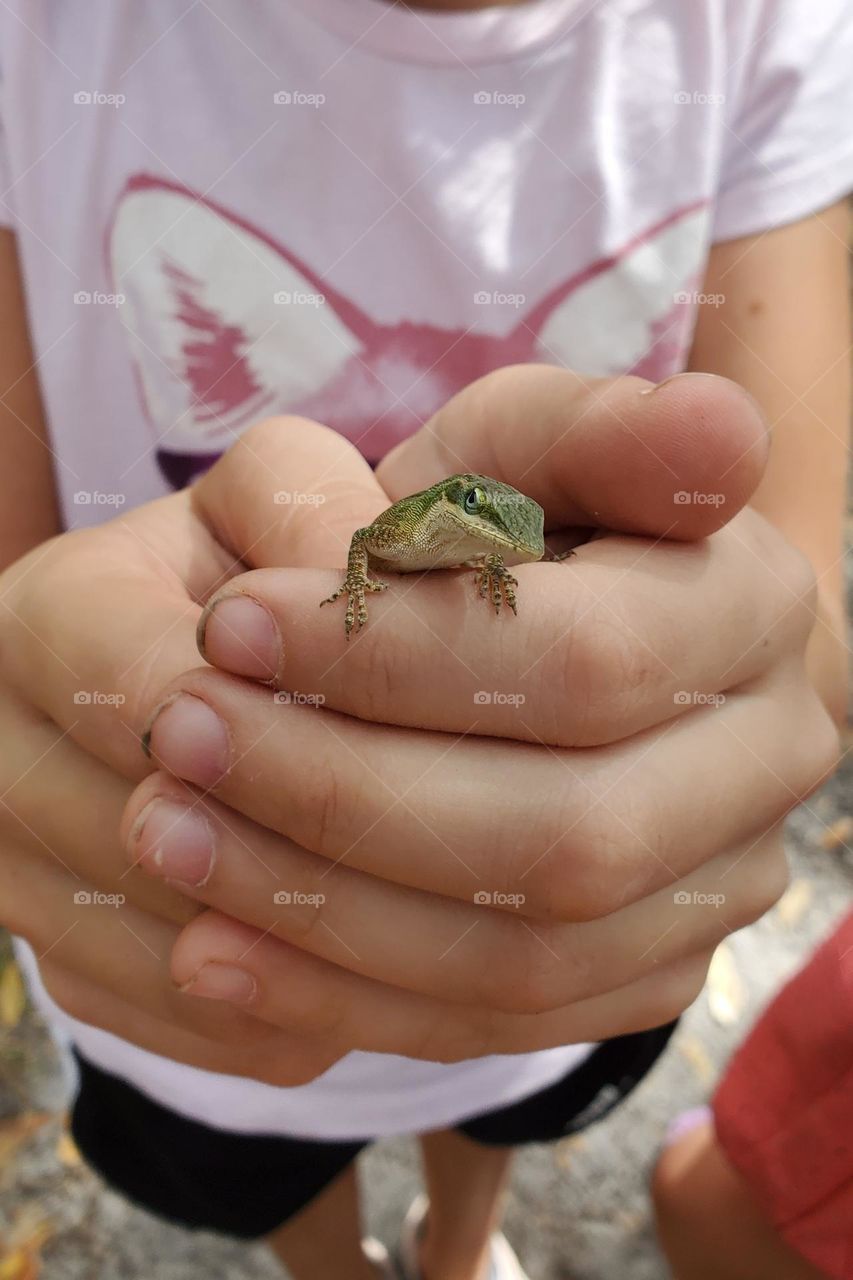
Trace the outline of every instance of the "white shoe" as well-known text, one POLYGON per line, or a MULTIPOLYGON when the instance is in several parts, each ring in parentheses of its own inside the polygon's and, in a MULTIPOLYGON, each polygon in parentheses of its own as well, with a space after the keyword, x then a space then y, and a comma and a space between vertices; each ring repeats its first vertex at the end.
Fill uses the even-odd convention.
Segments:
POLYGON ((368 1260, 374 1267, 378 1274, 385 1280, 397 1280, 397 1274, 389 1253, 384 1244, 374 1237, 366 1237, 362 1239, 362 1250, 368 1260))
MULTIPOLYGON (((419 1243, 428 1210, 428 1198, 422 1194, 415 1198, 406 1215, 401 1229, 400 1246, 400 1260, 404 1280, 422 1280, 418 1261, 419 1243)), ((498 1231, 491 1236, 489 1268, 486 1274, 488 1280, 529 1280, 512 1248, 503 1233, 498 1231)))

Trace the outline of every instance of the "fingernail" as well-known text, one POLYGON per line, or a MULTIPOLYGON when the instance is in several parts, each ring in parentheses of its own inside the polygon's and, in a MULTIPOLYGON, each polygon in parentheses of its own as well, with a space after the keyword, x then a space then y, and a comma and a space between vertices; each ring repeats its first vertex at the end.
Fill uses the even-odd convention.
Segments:
POLYGON ((199 621, 197 643, 202 657, 213 665, 248 678, 271 680, 277 675, 281 663, 282 653, 281 637, 275 620, 269 610, 256 599, 244 594, 234 594, 217 599, 205 609, 199 621))
POLYGON ((149 874, 178 881, 195 888, 203 887, 209 879, 213 869, 215 853, 213 831, 203 814, 171 800, 158 798, 145 808, 132 828, 129 844, 133 864, 149 874))
POLYGON ((230 756, 230 741, 225 723, 208 704, 196 696, 181 692, 169 699, 156 710, 152 722, 142 739, 143 749, 147 755, 155 757, 172 775, 205 788, 213 786, 227 770, 230 756))
POLYGON ((686 377, 694 377, 693 371, 683 371, 681 372, 672 374, 658 383, 646 388, 642 389, 639 394, 645 396, 650 395, 678 379, 686 377))
POLYGON ((257 995, 257 982, 253 975, 235 966, 216 962, 207 962, 191 980, 180 988, 181 992, 194 996, 225 1001, 240 1004, 249 1004, 257 995))
POLYGON ((663 1146, 668 1147, 673 1145, 681 1138, 698 1128, 713 1122, 713 1112, 706 1104, 688 1110, 675 1117, 669 1124, 666 1131, 663 1146))

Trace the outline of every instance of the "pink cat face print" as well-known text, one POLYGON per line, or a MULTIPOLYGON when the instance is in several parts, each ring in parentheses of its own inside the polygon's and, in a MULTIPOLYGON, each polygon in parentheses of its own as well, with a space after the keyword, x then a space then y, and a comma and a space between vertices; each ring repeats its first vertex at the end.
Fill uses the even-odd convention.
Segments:
MULTIPOLYGON (((680 209, 617 250, 530 298, 523 275, 514 294, 471 290, 467 279, 460 284, 459 325, 444 328, 417 317, 418 297, 413 289, 412 316, 380 320, 370 314, 370 304, 344 296, 285 246, 217 204, 182 187, 144 174, 130 179, 114 208, 106 242, 113 285, 127 298, 121 311, 143 407, 155 436, 159 467, 171 486, 181 487, 202 471, 253 422, 274 413, 294 413, 313 418, 339 431, 375 463, 394 445, 414 432, 453 394, 488 371, 517 362, 561 364, 593 377, 634 373, 657 381, 684 367, 694 323, 696 292, 707 250, 707 204, 680 209)), ((374 270, 405 270, 405 264, 377 263, 374 270)))

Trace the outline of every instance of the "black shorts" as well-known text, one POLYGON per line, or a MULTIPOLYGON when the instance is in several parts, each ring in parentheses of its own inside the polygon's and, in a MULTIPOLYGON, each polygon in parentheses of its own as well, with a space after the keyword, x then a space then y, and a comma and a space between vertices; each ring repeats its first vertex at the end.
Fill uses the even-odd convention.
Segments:
MULTIPOLYGON (((245 1239, 264 1237, 302 1209, 355 1159, 373 1139, 345 1142, 294 1139, 274 1135, 246 1135, 212 1128, 161 1106, 128 1083, 99 1069, 78 1054, 81 1086, 72 1111, 72 1132, 82 1155, 112 1187, 151 1212, 188 1228, 207 1229, 245 1239)), ((482 1144, 500 1146, 556 1141, 578 1131, 607 1114, 633 1090, 663 1052, 677 1023, 607 1041, 557 1083, 512 1105, 477 1116, 455 1126, 457 1131, 482 1144)))

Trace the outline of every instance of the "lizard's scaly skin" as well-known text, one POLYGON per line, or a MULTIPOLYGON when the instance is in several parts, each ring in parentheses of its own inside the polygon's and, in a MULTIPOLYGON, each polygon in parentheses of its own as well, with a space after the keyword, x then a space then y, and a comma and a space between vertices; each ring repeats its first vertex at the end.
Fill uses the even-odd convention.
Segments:
POLYGON ((388 584, 368 576, 371 568, 405 574, 466 565, 476 568, 481 598, 489 598, 498 614, 504 601, 517 613, 516 581, 505 565, 538 561, 544 555, 544 513, 537 503, 510 486, 485 476, 465 474, 448 478, 387 508, 372 524, 354 532, 349 550, 346 575, 340 587, 323 604, 331 603, 346 593, 348 600, 344 628, 348 639, 352 629, 360 630, 367 620, 366 593, 384 591, 388 584))

